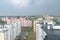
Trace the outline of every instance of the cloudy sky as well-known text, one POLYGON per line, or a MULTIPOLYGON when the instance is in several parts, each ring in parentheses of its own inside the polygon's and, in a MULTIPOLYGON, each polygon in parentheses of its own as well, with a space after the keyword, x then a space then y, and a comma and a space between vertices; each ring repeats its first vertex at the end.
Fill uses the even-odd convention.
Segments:
POLYGON ((47 13, 51 15, 60 15, 60 0, 0 0, 0 16, 21 16, 34 15, 41 15, 45 13, 47 13))

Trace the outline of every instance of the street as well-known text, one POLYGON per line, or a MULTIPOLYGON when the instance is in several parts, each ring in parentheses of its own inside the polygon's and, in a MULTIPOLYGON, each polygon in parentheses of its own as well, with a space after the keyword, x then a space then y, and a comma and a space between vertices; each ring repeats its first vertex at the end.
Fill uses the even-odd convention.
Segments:
POLYGON ((30 29, 29 27, 23 27, 21 32, 19 36, 18 36, 16 40, 26 40, 27 37, 30 29))

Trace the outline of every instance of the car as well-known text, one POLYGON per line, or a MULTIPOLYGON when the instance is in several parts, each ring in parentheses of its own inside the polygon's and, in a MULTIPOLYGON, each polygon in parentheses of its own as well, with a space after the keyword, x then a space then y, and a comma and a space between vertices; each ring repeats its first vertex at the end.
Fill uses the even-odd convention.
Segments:
POLYGON ((26 37, 24 37, 23 40, 26 40, 26 37))
POLYGON ((28 36, 28 32, 27 31, 26 36, 28 36))

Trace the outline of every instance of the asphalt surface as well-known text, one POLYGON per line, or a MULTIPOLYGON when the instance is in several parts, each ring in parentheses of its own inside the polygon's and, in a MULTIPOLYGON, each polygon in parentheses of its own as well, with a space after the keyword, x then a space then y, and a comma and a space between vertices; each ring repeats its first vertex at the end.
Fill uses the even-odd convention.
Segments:
POLYGON ((46 24, 45 27, 43 24, 42 29, 47 33, 47 37, 43 40, 60 40, 60 29, 53 29, 51 25, 51 29, 47 29, 47 28, 46 24))
POLYGON ((24 27, 26 28, 22 28, 22 30, 19 36, 18 36, 16 40, 26 40, 27 37, 30 29, 29 27, 24 27))
POLYGON ((52 29, 50 30, 48 29, 43 30, 47 33, 47 37, 43 40, 60 40, 60 29, 52 29))
MULTIPOLYGON (((47 33, 47 37, 43 40, 60 40, 60 29, 49 29, 51 30, 47 29, 42 29, 47 33)), ((24 28, 24 29, 17 38, 16 40, 26 40, 26 37, 29 35, 27 35, 29 32, 30 28, 24 28)))

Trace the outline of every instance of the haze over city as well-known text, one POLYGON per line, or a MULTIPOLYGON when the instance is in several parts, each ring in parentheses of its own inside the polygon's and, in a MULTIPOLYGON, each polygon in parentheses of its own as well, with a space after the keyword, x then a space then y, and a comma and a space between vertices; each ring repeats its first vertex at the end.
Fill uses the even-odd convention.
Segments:
POLYGON ((41 15, 45 13, 52 15, 59 16, 60 14, 60 10, 59 12, 60 8, 60 0, 0 0, 0 16, 25 16, 30 15, 28 16, 35 15, 41 15))
POLYGON ((0 40, 60 40, 60 0, 0 0, 0 40))

